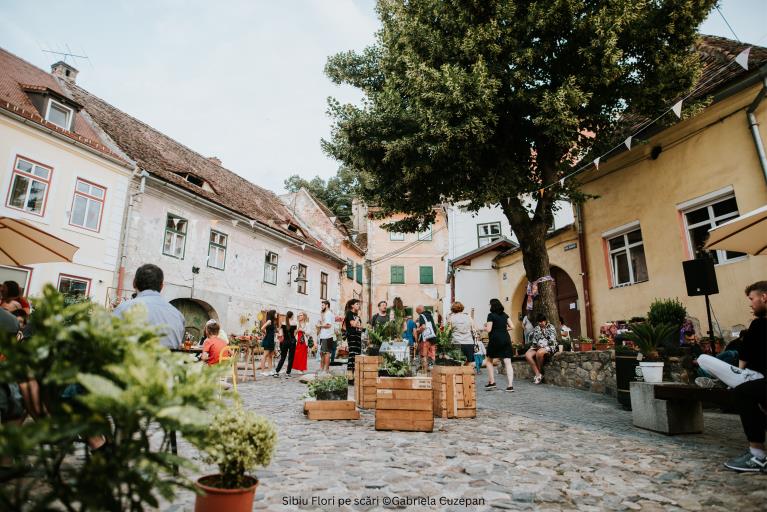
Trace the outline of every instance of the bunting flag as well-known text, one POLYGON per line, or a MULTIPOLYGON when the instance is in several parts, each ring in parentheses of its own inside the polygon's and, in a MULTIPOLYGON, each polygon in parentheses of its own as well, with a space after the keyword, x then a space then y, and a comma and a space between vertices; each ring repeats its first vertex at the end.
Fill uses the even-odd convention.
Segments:
POLYGON ((306 246, 306 244, 302 244, 301 247, 302 251, 305 250, 306 246))
POLYGON ((559 182, 561 188, 564 188, 565 178, 561 178, 559 182))
POLYGON ((180 219, 174 217, 173 216, 172 221, 174 225, 174 229, 178 229, 178 224, 180 219))
POLYGON ((631 136, 630 136, 625 139, 624 143, 629 151, 631 150, 632 141, 633 137, 631 136))
POLYGON ((599 165, 600 163, 601 157, 598 157, 593 160, 594 165, 597 170, 599 169, 599 165))
POLYGON ((736 57, 734 61, 746 70, 748 70, 748 63, 749 55, 751 50, 751 46, 741 51, 736 57))
POLYGON ((234 219, 232 220, 231 221, 233 227, 237 227, 237 226, 239 222, 238 220, 234 219))
POLYGON ((335 223, 337 219, 337 217, 333 216, 329 217, 329 218, 331 222, 331 223, 335 223))
POLYGON ((254 220, 249 220, 251 228, 254 228, 256 223, 256 221, 254 220))
POLYGON ((676 104, 673 105, 672 110, 677 117, 681 119, 681 115, 683 100, 679 100, 676 104))

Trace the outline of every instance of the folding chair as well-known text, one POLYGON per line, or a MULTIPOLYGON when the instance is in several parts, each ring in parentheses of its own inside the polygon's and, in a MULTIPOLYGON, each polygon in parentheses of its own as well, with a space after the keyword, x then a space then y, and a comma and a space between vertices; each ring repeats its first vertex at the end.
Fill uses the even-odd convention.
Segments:
POLYGON ((232 369, 232 384, 235 392, 237 392, 237 363, 239 352, 239 347, 235 346, 225 346, 221 351, 219 357, 219 364, 225 363, 230 365, 232 369))

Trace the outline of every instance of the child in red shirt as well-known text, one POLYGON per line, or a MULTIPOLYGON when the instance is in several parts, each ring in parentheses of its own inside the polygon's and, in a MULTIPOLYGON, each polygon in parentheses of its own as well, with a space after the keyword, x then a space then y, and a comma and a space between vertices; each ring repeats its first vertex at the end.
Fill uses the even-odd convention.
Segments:
POLYGON ((214 365, 219 363, 220 353, 223 348, 228 344, 218 336, 221 327, 215 322, 210 322, 206 327, 206 331, 207 337, 203 344, 203 350, 200 358, 209 365, 214 365))

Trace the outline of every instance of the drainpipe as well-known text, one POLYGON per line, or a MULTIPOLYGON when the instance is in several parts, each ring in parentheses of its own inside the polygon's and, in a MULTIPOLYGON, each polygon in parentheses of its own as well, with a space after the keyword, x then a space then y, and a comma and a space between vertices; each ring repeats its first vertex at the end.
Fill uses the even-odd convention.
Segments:
POLYGON ((586 253, 583 209, 581 204, 576 203, 577 232, 578 238, 579 255, 584 295, 584 303, 586 319, 586 332, 589 339, 594 339, 592 314, 590 300, 590 283, 586 253))
POLYGON ((747 117, 750 130, 752 134, 757 155, 766 182, 767 180, 767 153, 766 155, 764 144, 760 135, 759 125, 756 117, 755 112, 767 92, 767 75, 763 79, 763 86, 756 97, 747 110, 747 117))
POLYGON ((122 238, 118 257, 119 263, 117 287, 118 296, 123 289, 125 276, 125 261, 128 243, 131 215, 135 201, 137 196, 144 193, 146 184, 146 179, 149 175, 146 171, 142 170, 140 174, 140 181, 138 191, 128 196, 128 203, 123 221, 122 238))

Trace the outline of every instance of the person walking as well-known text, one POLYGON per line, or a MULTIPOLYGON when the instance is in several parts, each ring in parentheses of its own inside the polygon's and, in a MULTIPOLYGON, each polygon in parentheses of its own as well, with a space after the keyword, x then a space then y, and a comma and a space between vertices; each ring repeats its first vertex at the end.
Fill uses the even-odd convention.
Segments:
POLYGON ((355 357, 361 353, 361 345, 362 323, 359 317, 360 301, 357 299, 350 299, 346 304, 344 321, 345 333, 348 349, 347 374, 347 379, 350 384, 354 384, 355 357))
POLYGON ((333 327, 335 316, 330 310, 330 302, 324 299, 321 304, 321 310, 320 319, 317 325, 319 344, 319 351, 321 359, 320 366, 320 372, 329 372, 330 365, 334 342, 334 331, 333 327))
POLYGON ((269 310, 266 315, 266 318, 260 329, 264 334, 261 344, 264 351, 261 358, 259 369, 262 373, 262 375, 270 375, 266 370, 272 367, 275 348, 275 333, 278 326, 279 319, 275 310, 269 310))
POLYGON ((286 371, 286 375, 290 377, 295 359, 296 351, 296 326, 293 319, 294 315, 293 311, 287 311, 285 319, 285 323, 283 327, 283 339, 280 345, 280 358, 277 366, 273 374, 274 377, 278 377, 287 358, 288 363, 286 371))
POLYGON ((490 300, 490 312, 488 315, 485 328, 489 335, 489 340, 485 362, 488 372, 488 382, 485 386, 487 390, 496 388, 494 369, 495 360, 502 360, 506 370, 506 374, 508 381, 507 391, 513 391, 513 369, 511 363, 513 352, 511 340, 509 332, 514 327, 508 315, 504 311, 503 306, 499 300, 495 298, 490 300))
POLYGON ((460 302, 456 301, 451 306, 451 312, 448 316, 447 322, 452 328, 452 341, 454 345, 458 345, 465 358, 464 365, 474 365, 474 347, 475 343, 473 322, 470 316, 464 312, 464 305, 460 302))
POLYGON ((421 366, 423 371, 427 372, 429 367, 434 363, 436 356, 436 343, 437 339, 436 335, 437 329, 431 312, 425 309, 423 305, 416 306, 416 313, 418 316, 416 331, 420 340, 420 348, 421 366))
POLYGON ((309 346, 308 345, 309 336, 308 327, 308 315, 304 312, 299 312, 297 321, 296 338, 295 358, 292 366, 295 371, 302 373, 307 371, 309 346))

